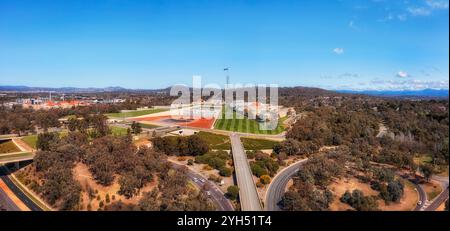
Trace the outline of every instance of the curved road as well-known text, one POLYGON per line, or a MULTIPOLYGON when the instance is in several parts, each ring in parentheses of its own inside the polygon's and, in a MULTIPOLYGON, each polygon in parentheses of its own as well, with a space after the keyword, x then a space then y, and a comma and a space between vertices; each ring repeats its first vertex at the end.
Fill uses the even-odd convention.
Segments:
POLYGON ((417 191, 419 195, 419 200, 420 204, 418 203, 413 211, 423 211, 423 207, 424 207, 427 201, 427 195, 424 189, 421 185, 415 184, 417 183, 411 182, 414 184, 415 188, 417 191))
POLYGON ((230 201, 226 198, 221 190, 213 183, 206 179, 201 175, 196 173, 185 166, 181 165, 171 162, 174 167, 174 168, 181 169, 183 168, 187 170, 186 173, 189 179, 191 179, 199 188, 203 190, 206 194, 216 205, 216 209, 219 211, 235 211, 234 207, 233 206, 230 201))
POLYGON ((284 169, 279 173, 275 177, 270 184, 266 194, 265 203, 266 207, 265 208, 266 211, 282 211, 278 205, 281 200, 284 193, 285 193, 286 187, 289 181, 299 170, 302 165, 306 163, 308 159, 304 159, 295 163, 284 169))
POLYGON ((42 211, 42 209, 37 205, 29 198, 28 198, 26 194, 13 183, 9 176, 9 172, 4 168, 6 167, 0 166, 0 178, 9 188, 31 211, 42 211))

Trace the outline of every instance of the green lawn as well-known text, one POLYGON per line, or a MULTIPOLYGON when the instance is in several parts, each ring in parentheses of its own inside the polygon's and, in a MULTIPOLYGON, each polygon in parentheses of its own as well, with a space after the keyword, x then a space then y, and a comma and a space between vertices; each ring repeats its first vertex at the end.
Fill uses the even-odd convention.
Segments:
POLYGON ((119 113, 113 113, 105 114, 107 117, 112 118, 121 118, 136 117, 151 114, 167 111, 167 109, 148 109, 146 110, 139 110, 127 112, 119 113))
POLYGON ((140 124, 142 128, 151 129, 157 128, 160 127, 160 126, 149 124, 138 123, 140 124))
POLYGON ((233 119, 225 119, 225 112, 226 111, 222 110, 222 119, 217 119, 214 125, 214 129, 222 130, 238 132, 256 134, 264 134, 273 135, 282 133, 284 131, 283 122, 286 118, 279 119, 277 128, 273 130, 260 130, 260 124, 255 120, 246 118, 242 119, 236 119, 236 112, 234 112, 233 119))
POLYGON ((419 165, 425 164, 429 164, 432 163, 432 159, 433 160, 431 156, 427 155, 422 155, 414 157, 414 162, 419 165))
MULTIPOLYGON (((26 136, 22 137, 22 140, 27 144, 34 149, 36 149, 36 145, 38 136, 36 135, 28 135, 30 136, 26 136)), ((114 126, 110 126, 112 134, 118 136, 122 136, 127 134, 127 129, 125 128, 118 127, 114 126)), ((61 133, 60 131, 60 136, 63 137, 67 135, 68 135, 68 131, 62 131, 61 133)))
POLYGON ((9 153, 20 152, 21 150, 10 140, 6 140, 8 141, 0 141, 0 154, 4 154, 9 153))
POLYGON ((31 136, 26 136, 21 139, 27 144, 34 149, 36 149, 37 137, 39 136, 35 135, 29 135, 31 136))
POLYGON ((262 150, 273 149, 273 147, 279 142, 274 141, 259 139, 245 138, 241 138, 241 140, 245 149, 248 150, 262 150))
POLYGON ((209 144, 211 149, 224 150, 229 150, 231 149, 231 145, 230 140, 228 136, 211 133, 205 132, 200 132, 196 134, 199 136, 209 144))
POLYGON ((110 126, 111 131, 112 135, 117 136, 126 136, 127 134, 127 128, 120 127, 114 126, 110 126))

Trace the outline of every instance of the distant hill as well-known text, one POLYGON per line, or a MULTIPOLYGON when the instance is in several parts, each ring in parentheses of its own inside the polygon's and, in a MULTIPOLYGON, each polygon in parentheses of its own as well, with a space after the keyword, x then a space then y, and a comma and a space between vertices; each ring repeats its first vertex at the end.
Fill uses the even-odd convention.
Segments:
POLYGON ((398 91, 377 91, 373 90, 369 91, 360 91, 344 90, 336 91, 340 93, 357 94, 362 94, 375 96, 386 97, 435 97, 442 98, 449 97, 449 90, 447 89, 442 89, 438 90, 434 89, 423 89, 425 90, 420 90, 414 91, 410 90, 398 91))
MULTIPOLYGON (((288 96, 292 95, 301 96, 329 96, 339 94, 354 94, 375 96, 382 97, 418 97, 449 98, 449 90, 443 89, 439 90, 429 89, 413 91, 409 90, 401 91, 378 91, 374 90, 366 91, 342 90, 336 91, 331 91, 318 88, 304 87, 283 87, 279 89, 280 96, 288 96)), ((45 92, 68 93, 91 93, 114 92, 139 92, 156 93, 163 92, 168 93, 171 88, 159 89, 129 89, 121 87, 91 88, 85 88, 65 87, 59 88, 39 87, 17 86, 0 86, 0 92, 45 92)))
POLYGON ((59 88, 39 87, 17 86, 0 86, 0 91, 7 92, 45 92, 68 93, 90 93, 113 92, 126 92, 149 91, 162 91, 160 90, 148 90, 132 89, 128 89, 121 87, 117 87, 95 88, 85 88, 65 87, 59 88))

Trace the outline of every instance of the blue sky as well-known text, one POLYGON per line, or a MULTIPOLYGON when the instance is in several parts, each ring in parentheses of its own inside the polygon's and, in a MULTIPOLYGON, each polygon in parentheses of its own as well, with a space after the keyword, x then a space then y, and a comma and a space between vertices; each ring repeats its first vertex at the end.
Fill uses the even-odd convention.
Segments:
POLYGON ((40 0, 0 0, 0 85, 18 85, 56 87, 96 87, 119 86, 130 88, 160 88, 180 83, 191 84, 192 75, 201 75, 204 83, 225 84, 224 67, 230 67, 231 82, 248 83, 278 84, 282 86, 310 86, 331 89, 403 89, 448 88, 449 70, 449 0, 278 0, 251 0, 245 1, 225 0, 159 1, 107 0, 46 1, 40 0))

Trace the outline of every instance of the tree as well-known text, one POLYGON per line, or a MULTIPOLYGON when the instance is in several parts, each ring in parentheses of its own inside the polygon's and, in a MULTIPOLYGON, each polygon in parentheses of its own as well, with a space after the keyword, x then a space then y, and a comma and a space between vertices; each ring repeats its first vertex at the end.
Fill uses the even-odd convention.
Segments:
POLYGON ((220 175, 224 177, 228 177, 232 175, 232 170, 230 168, 223 166, 221 168, 220 166, 219 173, 220 175))
POLYGON ((42 133, 38 135, 36 145, 37 149, 44 151, 49 151, 51 147, 52 144, 55 144, 60 140, 59 135, 58 133, 42 133))
POLYGON ((97 114, 99 115, 93 115, 87 118, 88 122, 93 126, 93 131, 91 132, 91 136, 94 138, 98 138, 103 137, 111 133, 111 131, 108 125, 107 124, 107 117, 101 114, 97 114))
POLYGON ((140 183, 138 178, 131 174, 126 174, 119 179, 119 182, 120 188, 118 192, 121 195, 123 195, 128 199, 132 197, 138 193, 138 189, 140 188, 140 183))
POLYGON ((230 186, 227 188, 227 192, 226 195, 229 199, 234 200, 236 200, 238 198, 239 194, 239 189, 238 187, 233 185, 234 186, 230 186))
POLYGON ((422 164, 421 166, 420 164, 420 169, 424 176, 427 182, 429 182, 429 181, 431 177, 434 173, 434 169, 432 165, 428 164, 422 164))
POLYGON ((209 147, 208 143, 197 135, 192 135, 187 138, 188 148, 188 154, 193 156, 202 155, 208 152, 209 151, 209 147))
POLYGON ((21 136, 21 132, 24 132, 30 130, 31 125, 29 121, 25 118, 19 115, 15 117, 14 117, 12 121, 12 128, 17 132, 19 136, 21 136))
POLYGON ((36 125, 37 125, 43 129, 44 129, 44 133, 48 131, 48 128, 55 127, 60 127, 60 123, 58 119, 58 115, 53 111, 49 111, 39 110, 36 115, 35 120, 36 125))
POLYGON ((263 175, 265 175, 269 174, 267 170, 263 168, 260 164, 254 162, 250 164, 250 165, 252 172, 255 176, 260 177, 263 175))
POLYGON ((378 204, 376 200, 376 198, 368 196, 364 196, 363 192, 357 189, 356 189, 351 193, 347 191, 341 196, 340 201, 349 205, 354 208, 358 211, 377 211, 378 209, 378 204))
POLYGON ((395 174, 392 170, 383 168, 375 169, 374 174, 377 179, 382 182, 390 182, 394 180, 395 174))
POLYGON ((139 134, 143 131, 142 130, 141 124, 134 121, 133 120, 131 127, 132 130, 134 134, 138 135, 139 134))
POLYGON ((145 211, 160 211, 160 204, 158 199, 158 195, 159 193, 157 189, 153 189, 152 191, 144 193, 144 194, 140 201, 139 202, 138 207, 139 205, 140 210, 145 211))
POLYGON ((390 181, 387 187, 387 191, 389 196, 389 201, 395 202, 399 202, 402 197, 404 193, 404 185, 400 180, 390 181))
POLYGON ((67 122, 67 126, 68 130, 72 132, 76 131, 79 126, 78 123, 79 125, 79 120, 75 117, 70 117, 67 122))

